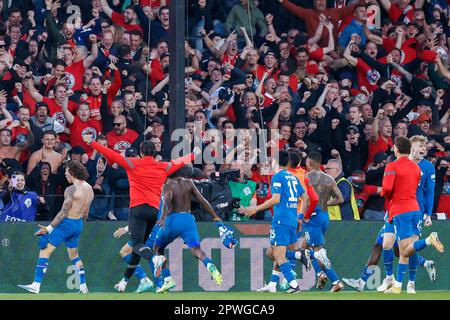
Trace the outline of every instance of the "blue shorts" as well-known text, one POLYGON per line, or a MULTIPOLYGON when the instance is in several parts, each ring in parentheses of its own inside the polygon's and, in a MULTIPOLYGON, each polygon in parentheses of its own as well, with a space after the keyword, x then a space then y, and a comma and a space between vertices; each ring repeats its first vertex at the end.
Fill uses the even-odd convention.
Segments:
POLYGON ((271 245, 280 246, 288 246, 297 242, 297 228, 292 226, 277 224, 272 224, 270 231, 270 241, 271 245))
MULTIPOLYGON (((395 233, 394 223, 385 222, 383 226, 378 234, 376 241, 376 244, 381 245, 383 244, 383 241, 384 233, 395 233)), ((398 245, 397 241, 395 241, 394 246, 395 247, 399 246, 398 245)))
POLYGON ((393 218, 395 228, 395 232, 398 240, 402 240, 414 236, 412 235, 420 236, 421 232, 422 215, 420 211, 413 211, 398 215, 393 218))
POLYGON ((79 243, 81 233, 83 229, 83 219, 77 219, 65 218, 59 225, 55 227, 53 231, 48 235, 48 242, 55 247, 57 247, 63 242, 65 242, 67 248, 77 248, 79 243))
POLYGON ((306 241, 308 245, 312 247, 323 246, 325 243, 325 234, 327 230, 329 223, 329 217, 327 212, 316 210, 315 214, 311 216, 310 221, 303 223, 303 227, 306 241))
POLYGON ((181 213, 173 212, 166 218, 165 227, 160 229, 157 234, 155 240, 155 244, 160 248, 164 248, 178 237, 181 237, 186 245, 190 248, 196 247, 200 247, 200 239, 197 227, 194 216, 190 213, 181 213))

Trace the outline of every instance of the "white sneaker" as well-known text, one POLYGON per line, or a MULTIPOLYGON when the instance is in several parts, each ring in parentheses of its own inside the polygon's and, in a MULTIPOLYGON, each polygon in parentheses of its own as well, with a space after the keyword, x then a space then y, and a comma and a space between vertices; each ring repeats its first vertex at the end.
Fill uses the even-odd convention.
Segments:
POLYGON ((88 294, 89 292, 88 288, 87 287, 85 283, 84 285, 80 285, 79 292, 77 293, 84 294, 88 294))
POLYGON ((142 293, 147 291, 151 291, 154 287, 154 285, 152 281, 150 279, 146 278, 141 282, 140 283, 138 287, 135 292, 136 293, 142 293))
POLYGON ((120 282, 115 285, 114 284, 114 289, 115 289, 119 292, 125 292, 126 287, 127 283, 127 282, 122 279, 120 282))
POLYGON ((18 287, 31 293, 38 294, 40 290, 40 289, 36 287, 31 284, 29 285, 18 285, 18 287))
POLYGON ((176 287, 176 285, 172 277, 164 279, 164 282, 161 288, 157 289, 156 293, 165 293, 176 287))
POLYGON ((154 265, 154 276, 155 278, 159 278, 161 276, 162 268, 163 265, 166 260, 165 256, 161 255, 155 255, 152 259, 152 261, 154 265))
POLYGON ((436 271, 435 262, 431 260, 428 260, 426 264, 425 263, 425 268, 430 278, 431 282, 434 282, 436 279, 436 271))
POLYGON ((394 285, 395 281, 394 277, 390 278, 386 278, 384 279, 382 284, 377 289, 378 292, 384 292, 389 289, 394 285))
POLYGON ((276 287, 274 288, 273 286, 265 285, 263 287, 257 290, 257 292, 263 292, 276 293, 276 287))
POLYGON ((117 221, 117 219, 113 212, 114 211, 109 211, 107 215, 107 217, 110 221, 111 220, 117 221))
POLYGON ((327 256, 325 247, 316 252, 316 259, 324 265, 326 269, 330 269, 331 267, 331 263, 327 256))
POLYGON ((413 282, 408 282, 407 287, 407 294, 414 294, 416 293, 415 288, 415 283, 413 282))
POLYGON ((342 281, 350 287, 354 289, 359 292, 360 292, 364 291, 365 283, 363 283, 361 279, 357 279, 357 280, 352 278, 348 279, 346 278, 342 278, 342 281))

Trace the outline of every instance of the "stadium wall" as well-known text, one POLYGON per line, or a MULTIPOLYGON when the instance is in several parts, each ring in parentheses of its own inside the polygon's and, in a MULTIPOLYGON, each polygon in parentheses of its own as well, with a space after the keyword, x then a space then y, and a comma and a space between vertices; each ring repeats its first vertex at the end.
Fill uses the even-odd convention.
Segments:
MULTIPOLYGON (((265 257, 265 250, 269 245, 268 235, 270 224, 241 223, 231 224, 235 229, 235 233, 240 242, 234 250, 227 249, 221 243, 215 223, 199 223, 198 227, 202 241, 202 248, 213 260, 223 275, 223 286, 217 287, 202 264, 192 257, 186 246, 178 239, 168 247, 168 255, 171 272, 177 285, 174 291, 253 291, 261 287, 269 278, 272 265, 265 257)), ((119 254, 119 250, 127 240, 125 236, 120 239, 113 238, 113 231, 126 224, 119 222, 88 222, 82 234, 80 246, 80 256, 84 262, 88 286, 91 292, 114 292, 113 285, 121 279, 125 265, 119 254)), ((17 284, 32 283, 38 251, 38 240, 33 235, 37 228, 36 223, 0 223, 0 293, 18 293, 17 284)), ((358 222, 331 222, 327 234, 327 250, 339 277, 358 278, 371 252, 372 246, 381 227, 381 222, 360 221, 358 222)), ((420 267, 417 274, 416 289, 421 290, 450 290, 450 262, 448 251, 450 244, 450 223, 443 221, 433 221, 432 229, 426 227, 424 235, 428 235, 432 230, 438 232, 441 240, 447 247, 445 254, 440 254, 430 247, 421 252, 423 256, 436 262, 437 270, 437 282, 431 283, 425 270, 420 267)), ((68 292, 78 289, 77 278, 63 245, 50 259, 47 273, 40 292, 68 292)), ((296 270, 301 288, 314 290, 315 282, 314 271, 307 272, 298 266, 296 270)), ((368 290, 374 290, 382 281, 384 275, 381 258, 380 264, 381 268, 375 268, 375 272, 367 282, 368 290)), ((127 290, 134 290, 139 282, 134 278, 130 283, 127 290)), ((150 270, 148 264, 144 261, 144 270, 150 275, 150 270)), ((330 283, 325 289, 329 289, 330 283)))

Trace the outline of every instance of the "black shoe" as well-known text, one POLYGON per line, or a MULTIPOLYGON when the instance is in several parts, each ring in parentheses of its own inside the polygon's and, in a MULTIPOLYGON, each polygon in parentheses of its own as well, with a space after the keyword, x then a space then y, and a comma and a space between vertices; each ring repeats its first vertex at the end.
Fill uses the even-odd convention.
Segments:
POLYGON ((299 251, 301 252, 300 262, 305 266, 307 272, 311 271, 312 265, 310 257, 310 253, 309 250, 303 250, 299 251))
POLYGON ((298 286, 295 288, 293 288, 292 285, 287 291, 286 289, 285 293, 298 293, 302 292, 299 288, 299 286, 298 286))

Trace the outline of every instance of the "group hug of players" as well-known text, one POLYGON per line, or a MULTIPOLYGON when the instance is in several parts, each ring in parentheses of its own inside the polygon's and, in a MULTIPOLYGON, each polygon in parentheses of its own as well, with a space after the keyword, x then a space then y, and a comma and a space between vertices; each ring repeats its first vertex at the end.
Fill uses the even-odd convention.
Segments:
MULTIPOLYGON (((130 233, 130 240, 121 250, 121 254, 127 265, 122 280, 113 287, 120 292, 125 292, 127 284, 134 273, 139 278, 140 284, 136 292, 141 292, 154 290, 158 293, 166 292, 175 287, 163 250, 178 237, 182 238, 194 256, 201 261, 219 287, 223 281, 218 269, 200 248, 200 240, 195 220, 191 212, 191 199, 194 198, 214 217, 223 243, 230 250, 239 242, 233 237, 233 230, 222 222, 213 209, 197 189, 191 179, 193 169, 188 165, 202 152, 198 147, 189 155, 169 162, 155 161, 156 150, 152 142, 144 141, 140 147, 140 158, 127 158, 93 141, 87 134, 83 139, 107 159, 109 163, 116 163, 126 169, 130 186, 130 202, 129 225, 116 231, 115 238, 130 233), (141 256, 149 262, 155 281, 150 280, 139 263, 141 256)), ((320 153, 311 152, 306 159, 307 172, 299 167, 301 156, 295 151, 280 150, 278 158, 279 171, 271 178, 271 198, 260 205, 238 209, 240 214, 250 217, 258 212, 273 208, 273 217, 270 233, 270 246, 266 255, 274 263, 269 283, 262 287, 258 292, 277 292, 277 287, 288 293, 300 292, 294 267, 298 260, 309 270, 313 267, 318 277, 317 288, 322 290, 329 279, 332 284, 332 292, 342 291, 345 287, 334 270, 325 248, 325 236, 329 223, 327 207, 341 203, 343 199, 334 179, 320 170, 322 159, 320 153)), ((426 137, 415 136, 410 139, 403 137, 396 137, 394 148, 396 160, 386 166, 381 195, 386 198, 387 208, 385 223, 378 237, 370 259, 359 279, 342 279, 355 290, 362 291, 374 265, 378 264, 382 247, 386 276, 378 290, 387 293, 400 293, 405 272, 409 271, 408 293, 415 293, 414 283, 417 266, 425 266, 433 282, 436 277, 434 262, 419 256, 417 252, 432 244, 441 254, 445 248, 434 231, 426 239, 420 239, 422 221, 431 226, 431 206, 427 193, 431 185, 434 190, 434 167, 424 158, 426 154, 426 137), (393 275, 394 248, 398 249, 399 255, 396 279, 393 275)), ((78 246, 83 227, 93 196, 92 187, 85 181, 88 175, 84 166, 78 162, 70 161, 66 170, 66 178, 72 185, 66 189, 64 203, 60 212, 48 226, 39 225, 38 235, 40 250, 33 283, 18 286, 31 293, 39 293, 41 283, 46 272, 50 255, 63 241, 66 245, 69 256, 78 274, 80 283, 80 293, 88 293, 84 266, 78 254, 78 246)))

